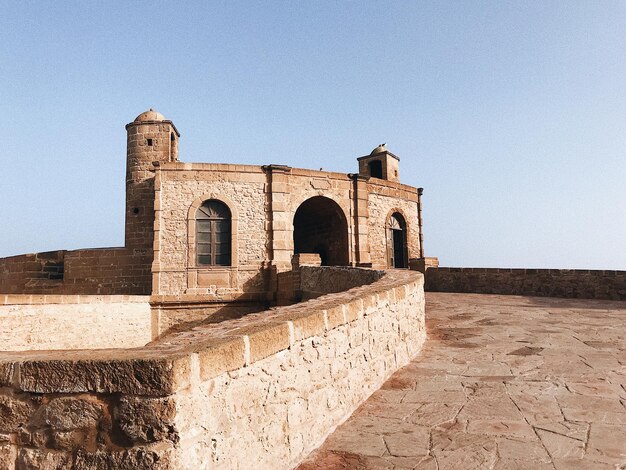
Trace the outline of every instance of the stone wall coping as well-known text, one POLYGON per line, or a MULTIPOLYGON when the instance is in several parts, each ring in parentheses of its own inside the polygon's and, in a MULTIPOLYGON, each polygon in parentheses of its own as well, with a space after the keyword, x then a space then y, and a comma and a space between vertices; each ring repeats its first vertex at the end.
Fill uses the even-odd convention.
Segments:
POLYGON ((142 348, 110 350, 0 352, 0 387, 9 386, 22 391, 40 393, 126 393, 149 396, 166 396, 189 386, 192 380, 207 380, 224 373, 238 369, 289 348, 298 342, 311 337, 325 335, 328 331, 368 315, 382 304, 404 298, 422 286, 423 274, 414 271, 402 270, 388 270, 377 281, 339 293, 327 294, 302 303, 272 309, 240 318, 219 323, 202 325, 166 336, 142 348))
POLYGON ((240 173, 244 172, 249 173, 264 173, 262 167, 257 165, 230 164, 226 163, 207 163, 185 162, 177 161, 175 162, 162 162, 159 167, 160 171, 179 171, 183 170, 192 171, 209 171, 232 172, 240 173))
POLYGON ((148 303, 151 296, 129 295, 58 295, 36 294, 0 294, 0 305, 34 305, 57 304, 85 304, 130 303, 148 303))
POLYGON ((67 251, 65 250, 50 250, 52 251, 39 252, 35 252, 27 253, 12 255, 6 257, 0 258, 0 260, 5 261, 17 261, 23 258, 33 257, 37 256, 43 258, 49 259, 50 257, 55 258, 61 255, 67 251))
POLYGON ((18 254, 0 258, 0 261, 16 261, 22 258, 37 257, 40 259, 52 259, 52 256, 80 255, 81 253, 94 252, 100 253, 108 251, 113 256, 121 251, 126 251, 126 247, 100 247, 96 248, 83 248, 71 250, 59 249, 61 250, 53 250, 42 252, 35 252, 18 254))

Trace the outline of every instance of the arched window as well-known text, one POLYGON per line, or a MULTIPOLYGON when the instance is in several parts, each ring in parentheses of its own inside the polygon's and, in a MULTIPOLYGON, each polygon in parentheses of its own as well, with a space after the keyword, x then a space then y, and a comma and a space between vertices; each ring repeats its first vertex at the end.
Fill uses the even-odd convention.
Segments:
POLYGON ((400 213, 396 212, 390 217, 389 224, 389 231, 390 265, 394 268, 406 268, 408 265, 406 253, 407 253, 406 223, 403 217, 400 213))
POLYGON ((371 177, 382 179, 383 178, 383 174, 382 163, 380 160, 374 160, 369 162, 369 173, 371 177))
POLYGON ((222 202, 215 200, 207 200, 197 209, 196 216, 196 250, 197 264, 205 266, 231 266, 231 213, 228 207, 222 202))

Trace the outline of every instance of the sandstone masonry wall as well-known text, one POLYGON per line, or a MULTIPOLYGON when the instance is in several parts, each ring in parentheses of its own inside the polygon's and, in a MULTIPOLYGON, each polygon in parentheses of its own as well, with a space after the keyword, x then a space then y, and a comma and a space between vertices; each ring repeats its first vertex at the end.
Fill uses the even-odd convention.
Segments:
MULTIPOLYGON (((248 343, 221 343, 227 363, 191 364, 199 373, 188 389, 178 391, 175 398, 180 411, 174 420, 179 431, 182 468, 206 469, 213 468, 248 469, 252 463, 259 468, 290 469, 314 449, 398 368, 406 364, 420 349, 425 337, 423 296, 419 273, 390 273, 376 283, 341 293, 324 296, 302 304, 275 309, 262 330, 248 317, 239 321, 248 335, 248 343), (234 368, 230 372, 218 373, 225 368, 234 368)), ((339 268, 310 268, 331 273, 339 268)))
POLYGON ((0 353, 0 467, 10 469, 75 469, 110 468, 161 469, 250 468, 252 458, 256 468, 291 469, 312 450, 395 370, 403 365, 418 352, 425 338, 422 274, 399 270, 387 272, 382 278, 369 285, 226 322, 200 326, 171 335, 140 349, 56 352, 0 353))
POLYGON ((388 182, 385 186, 368 183, 369 197, 369 237, 372 265, 375 269, 389 269, 390 250, 388 228, 388 218, 392 212, 400 212, 403 216, 407 225, 407 241, 409 258, 415 258, 419 257, 420 250, 417 197, 417 192, 413 193, 402 189, 387 188, 388 182))
POLYGON ((156 234, 157 239, 154 268, 156 278, 154 293, 159 295, 192 294, 209 294, 217 300, 229 300, 237 298, 243 293, 263 294, 267 291, 264 264, 268 259, 267 204, 265 191, 266 177, 260 167, 239 165, 195 164, 172 163, 163 166, 157 175, 156 234), (229 206, 233 216, 233 267, 207 267, 197 266, 194 254, 195 248, 195 233, 190 233, 190 219, 195 218, 194 203, 198 204, 207 199, 217 199, 229 206))
POLYGON ((334 267, 330 269, 319 269, 319 267, 305 266, 299 266, 300 278, 300 289, 305 298, 314 298, 324 294, 342 292, 346 291, 355 287, 370 284, 378 280, 384 275, 384 271, 373 270, 369 269, 334 267))
POLYGON ((53 251, 49 252, 35 253, 9 257, 0 259, 0 292, 7 293, 21 293, 37 291, 42 292, 48 290, 57 288, 63 279, 64 263, 64 251, 53 251))
POLYGON ((82 349, 119 348, 130 348, 143 346, 152 340, 152 317, 148 297, 136 296, 114 296, 8 295, 0 296, 0 350, 7 351, 82 349))
POLYGON ((141 295, 150 295, 151 279, 151 268, 152 252, 144 249, 120 248, 109 248, 107 249, 86 249, 65 252, 65 269, 63 282, 64 286, 59 293, 74 294, 141 295))
POLYGON ((0 259, 0 293, 30 294, 141 295, 149 294, 151 285, 151 265, 152 253, 146 250, 119 248, 103 248, 101 249, 85 249, 70 251, 56 251, 23 255, 0 259))
POLYGON ((409 258, 419 257, 419 237, 418 194, 416 189, 396 182, 379 180, 370 182, 344 174, 285 167, 278 165, 264 166, 171 162, 161 164, 155 175, 155 251, 153 267, 153 294, 167 296, 207 295, 215 301, 244 300, 268 300, 267 293, 290 291, 289 278, 280 274, 291 270, 291 258, 294 254, 293 224, 296 211, 306 201, 319 195, 334 202, 347 225, 346 260, 349 265, 371 265, 383 269, 388 267, 386 222, 392 211, 401 211, 408 225, 407 245, 409 258), (232 266, 197 266, 195 252, 195 212, 201 203, 209 198, 224 202, 230 209, 232 216, 232 266))
POLYGON ((460 268, 440 267, 427 269, 425 287, 426 291, 443 292, 501 294, 554 297, 619 300, 626 300, 626 271, 594 270, 540 269, 471 268, 460 268))

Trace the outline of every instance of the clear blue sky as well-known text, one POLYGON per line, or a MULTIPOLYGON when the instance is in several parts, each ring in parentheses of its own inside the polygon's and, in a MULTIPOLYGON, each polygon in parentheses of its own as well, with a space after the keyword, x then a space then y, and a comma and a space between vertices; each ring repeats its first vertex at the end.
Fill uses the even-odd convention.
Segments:
POLYGON ((445 266, 551 267, 626 269, 626 1, 362 1, 279 1, 167 2, 21 2, 1 0, 0 33, 0 171, 0 256, 55 249, 122 245, 124 216, 125 124, 151 106, 173 121, 181 132, 180 160, 256 164, 276 163, 355 173, 356 159, 384 141, 401 159, 401 182, 424 187, 425 254, 438 257, 445 266))

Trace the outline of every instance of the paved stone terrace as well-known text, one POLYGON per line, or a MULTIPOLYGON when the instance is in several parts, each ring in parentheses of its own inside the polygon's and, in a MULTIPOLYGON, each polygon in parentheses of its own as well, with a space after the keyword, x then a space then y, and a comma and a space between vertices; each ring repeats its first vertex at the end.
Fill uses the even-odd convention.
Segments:
POLYGON ((326 469, 568 469, 626 469, 626 302, 469 294, 428 293, 426 297, 429 336, 422 353, 407 366, 397 372, 300 466, 299 470, 326 469))

